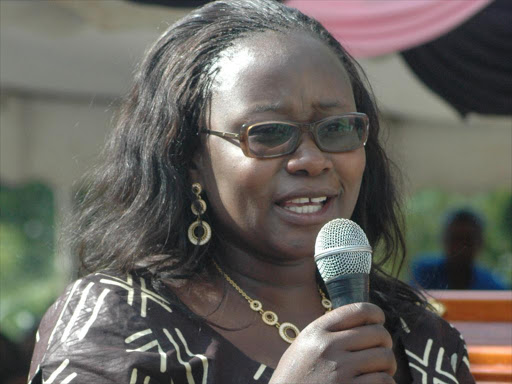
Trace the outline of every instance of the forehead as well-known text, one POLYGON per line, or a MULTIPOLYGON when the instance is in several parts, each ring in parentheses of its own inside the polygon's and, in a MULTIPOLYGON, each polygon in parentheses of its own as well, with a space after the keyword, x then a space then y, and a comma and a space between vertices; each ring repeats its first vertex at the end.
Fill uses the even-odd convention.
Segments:
POLYGON ((326 105, 336 105, 348 111, 355 111, 355 105, 350 79, 340 60, 329 46, 313 37, 303 33, 287 34, 272 32, 262 32, 251 37, 243 39, 224 52, 216 65, 218 70, 212 90, 212 117, 217 111, 226 117, 230 114, 245 114, 255 111, 271 110, 290 115, 290 118, 303 114, 305 119, 326 105))

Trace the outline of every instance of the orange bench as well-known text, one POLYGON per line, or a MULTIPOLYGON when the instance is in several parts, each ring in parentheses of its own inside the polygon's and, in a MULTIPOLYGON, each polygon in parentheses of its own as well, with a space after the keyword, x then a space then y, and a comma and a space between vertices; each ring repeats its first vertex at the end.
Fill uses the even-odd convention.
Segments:
POLYGON ((431 290, 426 293, 434 299, 434 305, 441 315, 461 332, 467 344, 472 373, 479 384, 497 384, 512 383, 512 291, 481 291, 431 290))

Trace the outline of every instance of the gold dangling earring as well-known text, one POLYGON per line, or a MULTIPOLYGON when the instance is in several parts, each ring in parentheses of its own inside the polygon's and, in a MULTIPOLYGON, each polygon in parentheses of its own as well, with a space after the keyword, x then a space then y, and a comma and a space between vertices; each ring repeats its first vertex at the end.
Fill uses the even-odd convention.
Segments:
POLYGON ((201 199, 200 193, 201 195, 202 189, 200 183, 194 183, 192 186, 192 191, 196 196, 196 200, 192 202, 191 208, 192 212, 197 216, 196 220, 189 226, 188 231, 188 237, 190 242, 195 245, 204 245, 210 240, 211 236, 211 228, 209 224, 203 220, 201 220, 201 215, 205 213, 207 206, 205 201, 201 199))

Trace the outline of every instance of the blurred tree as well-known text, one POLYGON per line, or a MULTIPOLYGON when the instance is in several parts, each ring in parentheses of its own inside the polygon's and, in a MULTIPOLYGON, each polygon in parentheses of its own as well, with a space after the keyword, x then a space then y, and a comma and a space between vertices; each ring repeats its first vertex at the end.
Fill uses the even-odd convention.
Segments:
POLYGON ((53 262, 55 233, 54 222, 54 203, 52 190, 47 186, 41 183, 34 182, 18 187, 2 185, 0 189, 0 318, 2 332, 12 339, 17 340, 21 338, 35 326, 38 319, 44 312, 57 293, 56 290, 60 283, 57 279, 53 262))

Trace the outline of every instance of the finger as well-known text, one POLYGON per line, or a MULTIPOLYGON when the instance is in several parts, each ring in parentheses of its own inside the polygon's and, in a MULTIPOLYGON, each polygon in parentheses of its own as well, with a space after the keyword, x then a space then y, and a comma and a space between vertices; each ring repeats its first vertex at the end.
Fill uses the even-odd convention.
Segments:
POLYGON ((386 373, 382 372, 373 373, 361 375, 353 379, 352 382, 354 384, 396 384, 392 376, 386 373))
POLYGON ((340 345, 343 345, 344 350, 353 352, 368 349, 380 347, 392 349, 393 344, 392 337, 382 324, 372 324, 345 330, 336 334, 339 338, 340 345))
POLYGON ((385 320, 385 313, 377 306, 370 303, 353 303, 335 309, 325 314, 318 320, 320 324, 319 325, 325 329, 332 332, 344 330, 368 324, 384 324, 385 320))
POLYGON ((396 359, 392 350, 387 348, 378 347, 350 353, 349 358, 352 362, 351 366, 354 368, 354 376, 357 376, 370 373, 383 372, 392 376, 395 374, 397 367, 396 359))

